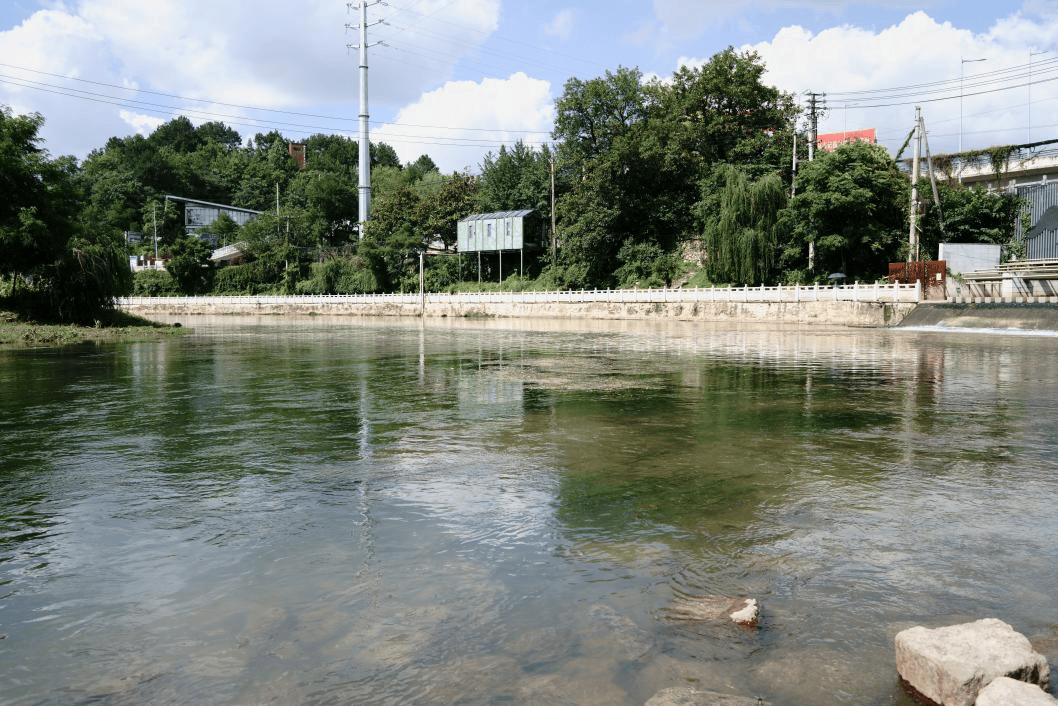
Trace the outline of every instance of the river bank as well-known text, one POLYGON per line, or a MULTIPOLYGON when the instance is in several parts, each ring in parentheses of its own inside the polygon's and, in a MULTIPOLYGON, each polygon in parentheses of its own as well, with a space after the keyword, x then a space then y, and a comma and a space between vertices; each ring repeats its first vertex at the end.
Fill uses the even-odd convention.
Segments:
POLYGON ((184 333, 180 326, 161 323, 119 311, 110 323, 93 327, 68 324, 52 324, 21 320, 14 312, 0 311, 0 349, 5 347, 44 346, 62 346, 86 343, 123 342, 157 340, 184 333))
POLYGON ((532 299, 517 297, 463 297, 430 294, 424 297, 404 295, 381 297, 206 297, 130 298, 118 303, 124 311, 147 318, 193 315, 321 315, 367 317, 478 318, 539 318, 569 320, 630 320, 775 323, 802 325, 867 327, 883 327, 897 324, 917 305, 911 301, 819 300, 797 301, 703 301, 699 299, 679 297, 677 291, 666 299, 645 297, 638 301, 608 297, 603 293, 576 293, 576 298, 560 296, 532 299))
POLYGON ((946 303, 942 302, 825 300, 793 301, 705 301, 672 297, 669 301, 644 297, 642 301, 617 300, 601 295, 592 300, 567 300, 559 296, 533 301, 513 297, 455 297, 431 294, 421 298, 416 295, 392 295, 384 297, 188 297, 125 299, 119 304, 124 311, 150 319, 192 315, 310 316, 315 315, 365 317, 482 318, 507 318, 575 320, 630 320, 776 323, 796 325, 881 328, 888 327, 909 327, 1027 331, 1058 331, 1058 305, 1010 303, 946 303))

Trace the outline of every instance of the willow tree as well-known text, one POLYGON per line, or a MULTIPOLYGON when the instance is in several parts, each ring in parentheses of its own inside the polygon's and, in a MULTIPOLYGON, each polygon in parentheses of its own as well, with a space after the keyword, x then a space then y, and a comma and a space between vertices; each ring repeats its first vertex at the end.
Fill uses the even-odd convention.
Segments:
POLYGON ((787 204, 786 190, 778 174, 768 174, 755 181, 750 181, 743 171, 731 165, 722 165, 719 176, 723 185, 720 193, 718 213, 707 223, 704 232, 704 246, 707 270, 712 281, 750 285, 766 282, 775 268, 778 243, 778 214, 787 204))

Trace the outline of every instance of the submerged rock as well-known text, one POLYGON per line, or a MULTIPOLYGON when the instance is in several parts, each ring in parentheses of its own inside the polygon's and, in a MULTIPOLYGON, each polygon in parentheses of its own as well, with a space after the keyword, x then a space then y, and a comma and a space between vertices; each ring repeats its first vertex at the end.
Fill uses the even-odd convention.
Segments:
POLYGON ((707 596, 703 597, 681 596, 673 602, 669 610, 669 615, 674 619, 703 621, 728 619, 736 624, 752 628, 758 627, 760 613, 760 608, 756 599, 750 598, 733 599, 707 596))
POLYGON ((588 612, 590 633, 595 637, 602 639, 608 653, 622 661, 635 661, 647 654, 654 646, 651 636, 627 617, 619 614, 611 607, 602 604, 592 605, 588 612))
POLYGON ((915 695, 944 706, 972 706, 981 690, 998 677, 1005 676, 1046 688, 1049 680, 1049 667, 1044 657, 1034 651, 1027 638, 1013 630, 1011 626, 997 619, 983 619, 976 622, 933 629, 917 626, 898 633, 895 639, 897 670, 905 686, 915 695))
POLYGON ((647 701, 645 706, 771 706, 768 703, 758 698, 739 696, 714 692, 697 690, 689 687, 672 687, 660 691, 647 701))

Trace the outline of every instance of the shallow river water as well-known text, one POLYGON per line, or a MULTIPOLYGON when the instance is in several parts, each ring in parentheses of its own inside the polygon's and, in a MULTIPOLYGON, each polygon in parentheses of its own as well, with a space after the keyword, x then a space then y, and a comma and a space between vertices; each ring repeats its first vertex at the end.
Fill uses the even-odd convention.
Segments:
POLYGON ((891 330, 831 330, 633 322, 437 321, 187 317, 190 336, 157 343, 0 351, 0 704, 642 704, 665 687, 690 686, 793 706, 910 704, 894 672, 893 638, 900 629, 998 617, 1023 633, 1058 667, 1058 338, 891 330), (719 621, 683 619, 677 607, 696 597, 758 598, 763 616, 754 630, 719 621))

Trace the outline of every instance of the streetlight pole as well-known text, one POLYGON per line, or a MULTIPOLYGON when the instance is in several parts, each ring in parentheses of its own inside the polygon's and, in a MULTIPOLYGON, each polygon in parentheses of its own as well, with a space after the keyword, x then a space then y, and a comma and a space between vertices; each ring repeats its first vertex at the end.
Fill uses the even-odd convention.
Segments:
POLYGON ((960 73, 960 121, 959 142, 960 164, 959 173, 961 182, 962 169, 962 165, 964 161, 961 156, 963 149, 963 95, 964 69, 966 63, 970 63, 979 62, 987 60, 986 58, 972 59, 961 58, 960 73))

